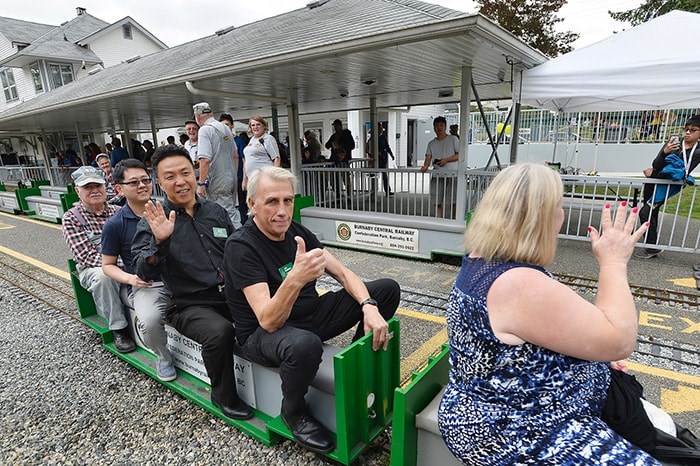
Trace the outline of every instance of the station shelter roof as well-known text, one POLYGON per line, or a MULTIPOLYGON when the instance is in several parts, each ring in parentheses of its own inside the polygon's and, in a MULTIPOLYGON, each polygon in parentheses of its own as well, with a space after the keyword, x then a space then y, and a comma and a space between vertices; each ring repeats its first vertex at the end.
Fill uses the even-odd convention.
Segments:
MULTIPOLYGON (((511 62, 526 69, 545 61, 546 57, 481 15, 473 15, 414 0, 317 0, 306 7, 239 27, 226 29, 209 36, 105 69, 16 106, 0 114, 0 132, 74 131, 77 123, 81 131, 123 130, 124 121, 131 131, 150 131, 152 120, 157 128, 177 127, 192 116, 192 104, 206 99, 216 112, 228 112, 238 115, 269 114, 271 102, 256 96, 268 96, 289 100, 295 92, 300 114, 367 109, 370 97, 375 97, 378 108, 454 102, 459 100, 462 66, 471 66, 475 83, 483 100, 511 98, 511 62), (211 96, 194 95, 184 86, 188 80, 198 88, 213 91, 211 96)), ((280 116, 287 113, 286 104, 278 103, 280 116)))

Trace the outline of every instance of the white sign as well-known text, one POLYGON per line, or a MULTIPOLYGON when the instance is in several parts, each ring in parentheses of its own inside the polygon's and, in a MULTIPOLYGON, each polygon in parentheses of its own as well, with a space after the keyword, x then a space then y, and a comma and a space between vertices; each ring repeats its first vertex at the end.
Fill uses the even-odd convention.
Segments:
POLYGON ((336 221, 336 240, 341 242, 401 252, 418 252, 419 232, 417 229, 365 223, 336 221))
POLYGON ((36 215, 52 218, 59 218, 62 216, 59 211, 58 207, 53 205, 39 204, 35 204, 35 211, 36 215))
MULTIPOLYGON (((173 356, 175 366, 209 385, 211 383, 201 356, 201 345, 195 341, 181 334, 173 327, 166 324, 165 329, 167 337, 167 346, 173 356)), ((256 403, 252 362, 234 355, 234 373, 238 395, 249 406, 256 408, 256 403)), ((137 345, 151 352, 153 351, 145 343, 136 323, 138 319, 133 309, 129 308, 131 332, 137 345)))
POLYGON ((17 201, 15 197, 6 197, 2 196, 4 197, 0 197, 0 206, 7 208, 14 209, 18 209, 19 207, 17 201))
POLYGON ((253 371, 253 366, 251 362, 238 356, 234 355, 234 370, 236 382, 236 387, 239 398, 252 408, 257 408, 255 394, 253 371))

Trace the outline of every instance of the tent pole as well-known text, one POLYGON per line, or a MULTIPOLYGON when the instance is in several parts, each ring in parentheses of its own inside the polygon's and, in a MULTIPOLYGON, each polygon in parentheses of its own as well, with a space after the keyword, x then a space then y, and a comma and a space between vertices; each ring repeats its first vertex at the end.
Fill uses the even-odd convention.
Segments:
POLYGON ((574 174, 579 168, 578 166, 579 162, 579 146, 581 134, 580 129, 581 112, 578 112, 577 116, 576 127, 576 139, 575 143, 574 164, 574 174))
POLYGON ((555 113, 554 124, 553 135, 554 139, 553 150, 552 158, 552 162, 555 162, 558 138, 558 119, 561 111, 557 111, 556 115, 555 113))
POLYGON ((598 153, 600 134, 600 130, 598 127, 601 116, 599 111, 597 114, 596 121, 594 126, 595 132, 595 146, 594 153, 593 172, 597 172, 597 163, 598 153))

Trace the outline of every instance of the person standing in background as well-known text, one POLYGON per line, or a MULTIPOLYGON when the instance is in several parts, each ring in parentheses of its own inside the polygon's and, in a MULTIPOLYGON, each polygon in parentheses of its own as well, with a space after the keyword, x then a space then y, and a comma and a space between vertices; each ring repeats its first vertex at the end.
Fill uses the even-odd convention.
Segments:
POLYGON ((234 228, 241 228, 240 214, 235 204, 236 194, 236 177, 234 161, 237 157, 237 150, 231 130, 224 124, 216 120, 208 103, 202 102, 193 106, 194 116, 200 126, 198 136, 197 160, 199 161, 199 178, 197 184, 197 193, 201 198, 210 199, 223 207, 229 214, 234 228))

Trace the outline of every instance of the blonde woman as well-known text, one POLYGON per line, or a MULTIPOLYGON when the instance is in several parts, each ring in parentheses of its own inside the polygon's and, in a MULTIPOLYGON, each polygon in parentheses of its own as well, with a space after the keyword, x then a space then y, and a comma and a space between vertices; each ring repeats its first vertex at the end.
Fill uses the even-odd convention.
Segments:
POLYGON ((245 191, 247 187, 248 178, 256 171, 265 166, 272 165, 276 167, 281 167, 281 161, 277 142, 275 138, 268 133, 268 122, 258 114, 250 118, 248 128, 252 136, 248 144, 244 149, 244 156, 245 160, 244 169, 244 176, 241 188, 245 191))
POLYGON ((603 206, 601 233, 589 226, 593 255, 599 265, 599 291, 595 303, 590 303, 553 278, 545 269, 555 258, 557 236, 564 219, 561 179, 553 170, 541 165, 523 164, 509 167, 496 176, 476 210, 465 236, 468 251, 450 297, 447 315, 451 367, 449 381, 440 407, 438 419, 443 438, 454 455, 466 464, 483 465, 538 464, 610 464, 641 465, 658 464, 651 456, 624 440, 600 419, 610 381, 610 362, 627 358, 636 346, 637 314, 627 279, 627 265, 635 245, 647 229, 647 223, 635 230, 637 208, 628 211, 626 204, 603 206))

